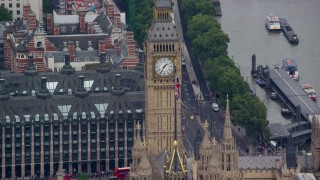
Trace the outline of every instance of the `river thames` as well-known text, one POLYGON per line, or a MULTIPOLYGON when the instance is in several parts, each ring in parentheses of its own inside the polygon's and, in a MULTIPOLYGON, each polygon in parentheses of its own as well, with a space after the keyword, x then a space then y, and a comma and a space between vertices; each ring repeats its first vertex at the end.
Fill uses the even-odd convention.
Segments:
POLYGON ((280 103, 271 100, 265 90, 256 85, 251 77, 251 56, 256 53, 257 61, 257 65, 267 65, 272 68, 276 64, 280 65, 282 59, 287 58, 295 59, 298 65, 298 69, 300 76, 299 84, 312 84, 318 95, 320 91, 320 76, 318 75, 320 67, 320 1, 316 0, 225 0, 221 0, 222 16, 217 18, 221 23, 222 29, 229 35, 230 41, 228 51, 230 57, 233 58, 236 64, 240 69, 242 75, 249 83, 253 90, 255 90, 258 97, 264 102, 268 109, 267 118, 270 124, 280 122, 283 124, 289 124, 291 121, 282 117, 280 112, 281 108, 280 103), (264 24, 267 14, 273 14, 286 19, 298 36, 300 41, 299 45, 290 45, 282 32, 270 33, 266 29, 264 24))

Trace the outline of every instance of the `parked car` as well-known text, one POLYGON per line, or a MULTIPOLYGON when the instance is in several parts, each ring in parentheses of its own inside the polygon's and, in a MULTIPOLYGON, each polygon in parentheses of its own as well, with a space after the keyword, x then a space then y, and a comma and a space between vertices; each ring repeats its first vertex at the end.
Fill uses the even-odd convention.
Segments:
POLYGON ((217 112, 218 110, 219 112, 219 105, 216 103, 212 103, 212 107, 213 111, 217 112))

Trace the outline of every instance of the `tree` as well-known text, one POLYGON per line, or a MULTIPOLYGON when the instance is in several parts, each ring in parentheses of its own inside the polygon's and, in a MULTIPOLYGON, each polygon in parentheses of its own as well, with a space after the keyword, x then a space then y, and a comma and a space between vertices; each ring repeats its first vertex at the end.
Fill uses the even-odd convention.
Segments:
POLYGON ((192 17, 198 14, 211 15, 213 15, 214 11, 214 7, 211 0, 197 0, 199 1, 191 0, 182 0, 182 10, 186 17, 186 19, 192 19, 192 17))
POLYGON ((135 10, 136 14, 135 22, 136 22, 135 26, 135 30, 134 32, 135 38, 137 41, 139 45, 139 46, 143 48, 143 43, 149 27, 153 18, 153 1, 151 0, 140 0, 138 1, 134 1, 136 2, 136 6, 135 10))
POLYGON ((227 35, 222 31, 219 23, 211 16, 199 14, 192 18, 189 22, 188 30, 187 35, 192 41, 192 50, 194 54, 197 54, 197 59, 203 62, 207 57, 215 58, 223 55, 227 56, 227 51, 229 39, 227 35))
POLYGON ((10 11, 3 5, 5 4, 1 4, 0 9, 0 21, 12 21, 12 15, 10 11))
POLYGON ((246 131, 248 135, 260 134, 262 133, 268 136, 268 132, 267 128, 268 122, 266 121, 267 111, 267 110, 264 104, 256 97, 251 96, 248 94, 243 94, 241 95, 236 95, 233 99, 231 105, 231 109, 232 109, 231 113, 235 123, 245 127, 246 131))
POLYGON ((193 39, 199 34, 206 32, 208 32, 210 29, 221 30, 221 27, 218 21, 217 21, 211 16, 200 14, 198 14, 194 16, 189 20, 188 27, 187 36, 192 39, 193 39))

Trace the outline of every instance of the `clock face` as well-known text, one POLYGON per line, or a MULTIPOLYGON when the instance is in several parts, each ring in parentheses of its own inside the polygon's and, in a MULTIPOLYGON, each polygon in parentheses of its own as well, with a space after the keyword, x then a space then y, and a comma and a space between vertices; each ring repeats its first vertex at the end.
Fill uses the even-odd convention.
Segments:
POLYGON ((155 70, 158 75, 163 77, 168 76, 172 74, 174 70, 174 66, 172 60, 171 60, 168 58, 161 58, 159 59, 158 59, 155 65, 155 70))

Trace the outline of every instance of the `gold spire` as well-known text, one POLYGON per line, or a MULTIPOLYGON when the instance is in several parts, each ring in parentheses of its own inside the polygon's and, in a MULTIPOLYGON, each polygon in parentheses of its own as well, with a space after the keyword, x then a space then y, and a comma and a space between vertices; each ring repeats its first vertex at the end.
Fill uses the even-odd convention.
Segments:
POLYGON ((204 125, 207 129, 209 126, 208 120, 205 120, 204 125))
POLYGON ((213 136, 212 145, 214 146, 218 145, 217 144, 216 138, 214 137, 213 136))
POLYGON ((142 145, 144 147, 148 146, 147 145, 147 143, 145 139, 144 138, 142 145))
POLYGON ((139 130, 141 129, 141 124, 140 126, 139 120, 136 126, 136 129, 139 130))

